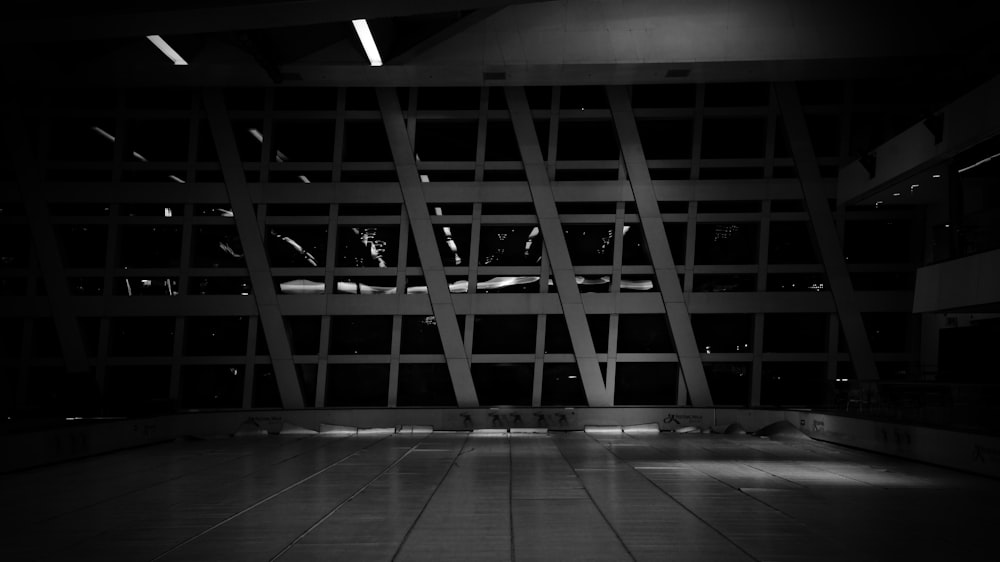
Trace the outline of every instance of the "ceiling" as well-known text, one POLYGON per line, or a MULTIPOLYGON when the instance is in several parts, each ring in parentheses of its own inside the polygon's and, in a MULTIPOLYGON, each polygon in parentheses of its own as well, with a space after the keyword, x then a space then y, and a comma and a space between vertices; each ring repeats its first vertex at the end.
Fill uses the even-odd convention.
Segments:
POLYGON ((122 0, 81 3, 53 15, 47 3, 17 0, 0 23, 0 39, 13 53, 3 80, 7 83, 68 85, 424 85, 656 83, 674 81, 749 81, 877 78, 899 81, 921 88, 966 90, 1000 70, 1000 44, 985 13, 978 17, 976 4, 939 12, 900 11, 897 3, 827 0, 806 3, 793 0, 568 0, 557 1, 435 0, 417 2, 401 0, 334 1, 330 0, 159 0, 139 2, 122 0), (353 18, 367 18, 386 65, 370 67, 351 24, 353 18), (144 38, 151 34, 161 35, 191 63, 176 67, 144 38))

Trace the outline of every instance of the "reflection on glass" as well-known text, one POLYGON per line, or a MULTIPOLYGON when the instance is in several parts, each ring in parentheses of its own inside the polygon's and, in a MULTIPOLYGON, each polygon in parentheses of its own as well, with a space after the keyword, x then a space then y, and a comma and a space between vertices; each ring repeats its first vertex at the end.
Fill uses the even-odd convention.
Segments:
POLYGON ((193 239, 191 251, 193 265, 197 267, 240 267, 245 265, 243 249, 234 224, 224 226, 195 226, 193 233, 193 239))
POLYGON ((586 265, 611 265, 613 256, 614 230, 612 225, 604 224, 587 224, 585 225, 567 225, 563 227, 572 263, 577 266, 586 265))
POLYGON ((395 225, 378 225, 376 226, 348 226, 340 227, 337 234, 338 250, 336 261, 337 267, 396 267, 397 250, 399 239, 399 227, 395 225))
POLYGON ((178 279, 174 277, 120 277, 115 279, 114 288, 115 295, 130 296, 176 296, 178 293, 178 279))
POLYGON ((758 248, 758 225, 754 223, 697 223, 696 230, 695 264, 702 265, 747 264, 756 263, 758 248))
POLYGON ((284 294, 293 294, 297 295, 308 294, 324 294, 326 287, 324 282, 313 279, 288 279, 284 280, 278 279, 278 287, 280 292, 284 294))
POLYGON ((535 265, 540 262, 542 246, 539 227, 535 226, 525 226, 507 225, 497 226, 483 225, 480 232, 479 265, 486 266, 516 266, 535 265))
POLYGON ((268 232, 267 247, 271 265, 278 267, 293 267, 310 266, 315 267, 322 265, 325 254, 327 235, 327 227, 319 226, 294 226, 282 225, 269 228, 268 232))
POLYGON ((189 287, 189 294, 196 295, 241 295, 245 296, 251 294, 251 287, 249 279, 245 277, 195 277, 191 279, 189 287))

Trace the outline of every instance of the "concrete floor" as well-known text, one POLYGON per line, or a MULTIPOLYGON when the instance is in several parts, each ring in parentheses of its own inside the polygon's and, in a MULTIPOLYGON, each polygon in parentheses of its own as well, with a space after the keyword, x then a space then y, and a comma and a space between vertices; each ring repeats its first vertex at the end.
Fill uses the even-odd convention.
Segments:
POLYGON ((727 561, 995 560, 1000 481, 839 447, 806 439, 768 440, 750 436, 662 434, 638 437, 576 433, 502 437, 437 432, 429 435, 267 437, 173 442, 0 476, 0 560, 169 560, 173 561, 320 560, 694 560, 727 561))

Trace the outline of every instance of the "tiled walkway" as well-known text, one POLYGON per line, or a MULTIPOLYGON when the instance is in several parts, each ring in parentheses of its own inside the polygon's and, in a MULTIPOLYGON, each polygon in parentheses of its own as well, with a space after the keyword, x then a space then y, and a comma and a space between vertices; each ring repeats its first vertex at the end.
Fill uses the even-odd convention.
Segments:
POLYGON ((1000 481, 806 440, 774 441, 748 436, 663 434, 646 437, 592 435, 577 433, 505 437, 436 433, 430 435, 353 437, 273 437, 173 442, 0 477, 0 560, 184 561, 311 560, 507 560, 834 561, 996 560, 1000 481))

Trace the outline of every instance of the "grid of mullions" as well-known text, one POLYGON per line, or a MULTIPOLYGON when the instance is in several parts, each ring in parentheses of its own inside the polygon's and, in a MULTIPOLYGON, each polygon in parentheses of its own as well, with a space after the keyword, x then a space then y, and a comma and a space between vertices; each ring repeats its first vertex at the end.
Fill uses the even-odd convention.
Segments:
MULTIPOLYGON (((52 111, 44 164, 53 221, 64 240, 88 239, 86 253, 66 249, 70 293, 81 296, 208 296, 212 315, 247 316, 247 354, 190 357, 183 342, 189 311, 204 310, 204 304, 181 304, 174 321, 177 340, 172 354, 155 360, 116 357, 110 350, 111 319, 85 318, 98 324, 97 370, 128 364, 170 364, 173 369, 170 393, 177 395, 187 365, 240 365, 245 381, 238 407, 261 402, 252 396, 270 359, 259 349, 253 302, 238 298, 252 291, 226 201, 212 140, 196 95, 187 109, 143 107, 142 95, 133 91, 119 109, 65 119, 52 111)), ((699 344, 706 364, 747 364, 757 383, 740 394, 740 403, 760 403, 762 361, 806 361, 825 364, 830 374, 846 356, 837 350, 836 319, 827 298, 813 298, 827 289, 817 256, 800 235, 808 229, 794 177, 774 103, 766 92, 751 106, 728 107, 714 85, 685 87, 670 94, 635 87, 635 112, 671 245, 692 314, 709 316, 742 311, 754 320, 743 348, 723 351, 699 344), (828 318, 827 342, 807 352, 768 352, 763 342, 765 310, 815 312, 828 318), (804 299, 781 299, 784 292, 810 294, 804 299), (649 99, 682 100, 658 106, 649 99)), ((312 90, 312 110, 294 103, 295 89, 227 91, 233 126, 270 259, 273 279, 283 298, 314 301, 316 286, 351 315, 378 314, 391 318, 388 351, 360 356, 330 353, 330 314, 317 315, 312 327, 290 331, 294 350, 298 336, 319 342, 315 352, 295 355, 318 406, 329 400, 324 374, 342 364, 387 364, 386 405, 398 405, 400 365, 444 363, 441 355, 402 353, 405 319, 431 316, 418 305, 376 303, 371 295, 349 295, 365 285, 381 292, 418 293, 423 281, 394 183, 395 175, 378 110, 368 89, 312 90), (388 232, 395 264, 342 260, 349 251, 345 236, 363 237, 369 230, 388 232)), ((573 364, 572 353, 546 353, 546 319, 559 309, 543 254, 517 264, 493 266, 482 243, 509 228, 523 237, 536 224, 501 89, 399 89, 405 119, 415 146, 448 279, 465 309, 465 343, 475 365, 532 366, 532 389, 517 400, 552 404, 544 395, 545 364, 573 364), (502 311, 534 319, 536 343, 516 352, 478 353, 475 320, 502 311), (540 293, 540 297, 502 296, 491 306, 492 292, 540 293), (538 277, 538 281, 505 286, 490 280, 538 277)), ((633 203, 621 200, 624 171, 601 88, 528 88, 528 97, 537 130, 588 310, 600 310, 609 325, 607 341, 596 343, 608 386, 615 387, 618 363, 671 364, 677 360, 670 350, 617 353, 620 316, 646 310, 641 298, 655 291, 633 203)), ((846 153, 852 107, 836 105, 806 106, 825 173, 846 153)), ((867 222, 919 225, 910 212, 856 212, 837 215, 841 226, 867 222)), ((880 262, 851 266, 856 275, 911 276, 919 248, 900 264, 880 262)), ((40 280, 27 269, 4 271, 4 278, 25 277, 24 294, 35 294, 40 280)), ((905 350, 876 356, 878 360, 901 362, 910 359, 905 350)), ((142 299, 129 299, 129 306, 113 304, 110 310, 143 309, 142 299)), ((309 309, 289 301, 287 321, 309 309)), ((5 223, 18 225, 24 218, 4 216, 5 223)))

